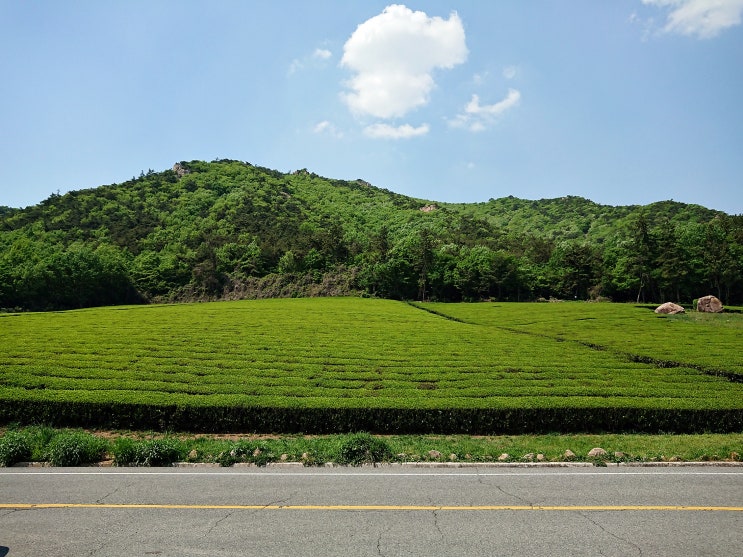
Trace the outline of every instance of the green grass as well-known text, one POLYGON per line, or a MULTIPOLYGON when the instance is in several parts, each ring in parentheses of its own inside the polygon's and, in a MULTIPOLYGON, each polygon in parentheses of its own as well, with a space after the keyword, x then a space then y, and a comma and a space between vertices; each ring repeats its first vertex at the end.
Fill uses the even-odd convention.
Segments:
POLYGON ((199 435, 167 435, 137 432, 87 432, 79 430, 57 430, 45 427, 10 428, 0 435, 0 462, 0 466, 9 466, 21 461, 45 461, 55 465, 94 464, 104 459, 116 466, 169 466, 178 461, 220 464, 225 467, 244 462, 261 466, 275 462, 296 462, 308 466, 317 466, 332 462, 337 464, 356 465, 379 462, 455 462, 474 463, 531 461, 541 454, 546 462, 615 462, 718 461, 741 462, 743 453, 743 434, 655 435, 618 434, 582 435, 464 436, 460 435, 374 436, 364 433, 349 435, 309 436, 233 436, 229 438, 199 435), (594 446, 607 450, 607 455, 599 459, 589 457, 588 453, 594 446), (572 451, 575 456, 567 457, 566 450, 572 451))
MULTIPOLYGON (((552 304, 408 304, 385 300, 318 298, 103 308, 51 313, 6 314, 0 316, 0 405, 59 404, 137 405, 146 407, 275 409, 351 411, 400 410, 437 412, 492 410, 563 411, 612 408, 663 411, 721 411, 743 413, 743 383, 729 380, 743 377, 741 349, 743 314, 657 316, 648 309, 631 305, 574 303, 552 304)), ((34 416, 6 416, 6 420, 33 422, 34 416)))

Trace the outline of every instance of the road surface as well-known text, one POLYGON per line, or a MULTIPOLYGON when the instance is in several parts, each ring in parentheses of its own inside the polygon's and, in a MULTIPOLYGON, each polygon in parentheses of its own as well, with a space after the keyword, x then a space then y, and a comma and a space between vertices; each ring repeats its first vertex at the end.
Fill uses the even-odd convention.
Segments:
POLYGON ((18 468, 0 469, 0 557, 45 556, 224 556, 228 555, 299 556, 518 555, 625 556, 739 555, 743 546, 743 468, 539 468, 417 469, 382 467, 301 469, 214 468, 106 469, 18 468))

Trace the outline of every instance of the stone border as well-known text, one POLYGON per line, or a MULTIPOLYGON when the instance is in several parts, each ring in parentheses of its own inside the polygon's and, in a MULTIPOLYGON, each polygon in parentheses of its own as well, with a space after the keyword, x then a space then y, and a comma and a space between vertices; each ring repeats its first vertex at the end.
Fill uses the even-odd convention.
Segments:
MULTIPOLYGON (((618 468, 700 467, 724 467, 743 468, 743 462, 731 461, 720 461, 648 462, 614 462, 598 463, 582 461, 578 462, 465 462, 414 462, 392 463, 370 463, 355 467, 328 462, 320 466, 306 466, 300 462, 269 462, 263 468, 272 469, 293 469, 344 468, 352 469, 365 468, 444 469, 473 469, 490 468, 495 469, 522 468, 618 468)), ((217 463, 177 462, 170 466, 142 466, 138 468, 262 468, 255 463, 236 463, 230 466, 224 467, 217 463)), ((55 468, 48 462, 18 462, 8 468, 55 468)), ((116 468, 110 460, 73 468, 116 468)))

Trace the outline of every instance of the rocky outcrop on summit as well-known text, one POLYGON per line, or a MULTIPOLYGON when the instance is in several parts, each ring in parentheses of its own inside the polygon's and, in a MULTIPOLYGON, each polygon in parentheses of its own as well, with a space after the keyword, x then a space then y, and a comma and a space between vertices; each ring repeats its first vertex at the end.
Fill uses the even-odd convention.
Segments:
POLYGON ((188 174, 190 174, 191 171, 185 167, 185 166, 180 163, 176 163, 173 167, 173 170, 179 179, 188 174))

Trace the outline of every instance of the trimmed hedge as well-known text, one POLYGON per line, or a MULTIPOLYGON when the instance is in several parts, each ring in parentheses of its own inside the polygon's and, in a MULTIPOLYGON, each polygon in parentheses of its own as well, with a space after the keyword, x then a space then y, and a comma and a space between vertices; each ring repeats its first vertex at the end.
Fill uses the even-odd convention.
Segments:
POLYGON ((223 433, 248 431, 317 434, 365 431, 388 434, 423 434, 427 433, 483 435, 498 434, 575 433, 726 433, 743 431, 743 411, 736 409, 675 409, 606 407, 602 408, 517 408, 471 409, 349 408, 265 407, 213 407, 166 405, 161 406, 130 404, 38 401, 22 400, 0 406, 0 423, 15 423, 27 425, 48 425, 56 427, 89 427, 170 431, 185 431, 197 433, 223 433))
POLYGON ((4 341, 0 353, 0 423, 51 424, 60 426, 207 432, 339 433, 365 431, 380 433, 461 433, 480 434, 558 432, 743 432, 743 384, 734 380, 743 370, 739 349, 743 320, 738 317, 664 319, 630 306, 602 304, 429 304, 419 307, 385 300, 306 299, 128 308, 105 308, 50 314, 26 314, 0 320, 4 341), (729 380, 709 375, 724 374, 729 380))

